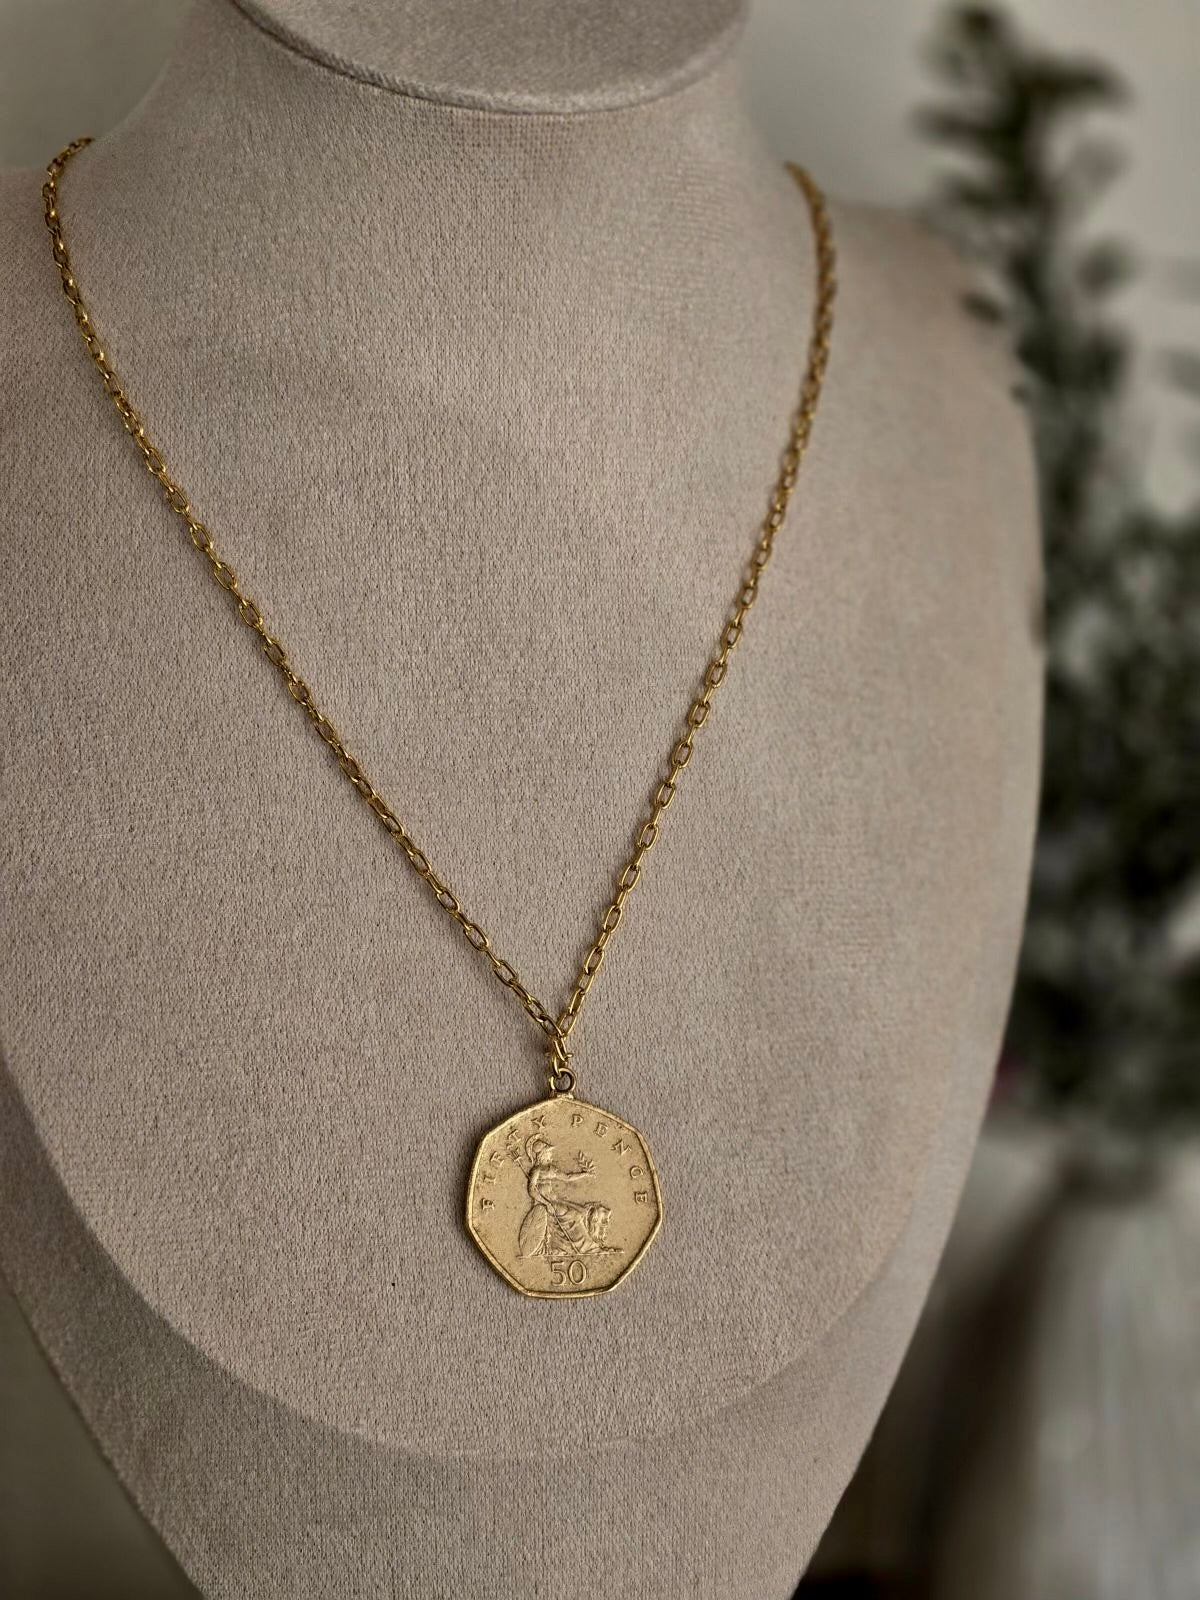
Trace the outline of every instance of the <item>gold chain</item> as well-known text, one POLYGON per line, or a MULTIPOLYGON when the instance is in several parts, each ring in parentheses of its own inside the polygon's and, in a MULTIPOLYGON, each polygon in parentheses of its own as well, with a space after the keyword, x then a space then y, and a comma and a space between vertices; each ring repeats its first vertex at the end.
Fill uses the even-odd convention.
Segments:
POLYGON ((636 832, 633 850, 615 878, 615 892, 605 911, 561 1013, 555 1018, 527 987, 511 964, 497 954, 486 932, 464 912, 461 903, 375 787, 327 717, 320 710, 307 683, 294 671, 281 640, 268 629, 260 609, 242 588, 235 570, 220 557, 207 526, 196 516, 182 487, 173 479, 105 353, 74 276, 57 205, 57 182, 70 159, 92 141, 85 136, 67 145, 49 165, 42 192, 55 263, 82 337, 125 426, 141 453, 145 466, 163 487, 169 508, 183 519, 194 547, 207 558, 212 578, 230 595, 240 620, 256 634, 261 648, 334 756, 340 768, 470 944, 487 959, 497 980, 513 993, 548 1040, 549 1081, 553 1094, 570 1093, 576 1082, 565 1045, 623 914, 625 903, 640 879, 643 860, 657 840, 661 817, 674 797, 679 776, 691 759, 695 737, 707 719, 713 696, 725 676, 729 657, 742 636, 746 615, 757 598, 761 573, 770 558, 810 438, 829 355, 836 284, 832 232, 824 197, 807 172, 795 163, 785 164, 807 199, 816 247, 816 296, 805 376, 768 510, 716 648, 705 669, 700 690, 686 711, 683 730, 671 749, 665 776, 657 782, 648 811, 636 832))

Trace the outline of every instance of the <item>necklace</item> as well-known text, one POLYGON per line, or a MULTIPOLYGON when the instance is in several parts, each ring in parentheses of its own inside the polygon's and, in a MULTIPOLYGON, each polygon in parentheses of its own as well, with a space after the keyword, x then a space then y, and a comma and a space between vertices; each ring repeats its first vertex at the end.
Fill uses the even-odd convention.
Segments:
POLYGON ((217 581, 354 789, 360 794, 413 869, 504 988, 512 993, 544 1036, 549 1094, 488 1130, 477 1147, 467 1183, 466 1227, 487 1260, 510 1285, 529 1297, 558 1298, 594 1295, 616 1287, 644 1255, 662 1222, 662 1196, 646 1137, 618 1116, 578 1097, 567 1042, 650 851, 743 629, 786 512, 813 426, 830 348, 836 280, 832 233, 824 196, 803 167, 785 164, 807 200, 816 249, 816 295, 805 375, 768 509, 733 603, 650 802, 565 1003, 556 1017, 536 998, 478 923, 472 920, 327 718, 231 566, 219 555, 210 532, 170 473, 105 353, 73 273, 58 207, 58 181, 71 158, 92 140, 74 140, 49 164, 42 192, 54 260, 83 339, 128 433, 217 581))

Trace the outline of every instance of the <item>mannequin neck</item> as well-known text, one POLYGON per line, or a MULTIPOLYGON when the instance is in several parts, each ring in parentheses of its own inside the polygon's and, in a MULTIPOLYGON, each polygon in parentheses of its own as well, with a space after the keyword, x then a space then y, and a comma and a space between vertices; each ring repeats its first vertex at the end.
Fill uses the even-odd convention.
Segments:
MULTIPOLYGON (((595 56, 573 55, 548 25, 537 34, 545 50, 524 57, 497 47, 489 110, 460 104, 469 81, 480 94, 488 55, 475 37, 472 73, 459 79, 456 100, 410 91, 420 71, 427 77, 442 28, 442 0, 361 0, 252 0, 296 37, 302 19, 310 33, 305 52, 249 19, 246 0, 197 0, 158 81, 124 121, 98 141, 65 189, 66 214, 85 251, 89 237, 118 236, 127 270, 153 285, 163 243, 194 264, 198 280, 238 284, 238 297, 276 295, 284 273, 295 297, 306 283, 324 316, 332 292, 362 292, 370 279, 396 283, 406 260, 428 286, 451 250, 459 262, 474 251, 526 272, 531 292, 556 295, 555 269, 571 272, 582 256, 611 281, 613 272, 680 287, 697 247, 744 258, 745 209, 767 159, 747 110, 733 32, 714 33, 715 0, 653 6, 605 0, 603 12, 629 19, 623 36, 630 60, 653 18, 677 17, 678 30, 658 29, 657 75, 637 80, 643 99, 632 100, 633 79, 619 77, 599 31, 595 56), (574 112, 535 112, 535 86, 555 80, 542 102, 562 105, 567 69, 576 73, 574 112), (354 70, 314 57, 318 42, 326 56, 361 60, 354 70), (587 104, 580 76, 590 60, 587 104), (511 114, 519 97, 526 114, 511 114)), ((452 0, 456 27, 494 0, 452 0)), ((721 0, 728 14, 740 19, 740 0, 721 0)), ((792 187, 780 170, 775 191, 792 187)))
POLYGON ((218 0, 222 5, 236 3, 249 18, 299 54, 350 77, 424 100, 493 111, 563 113, 608 109, 635 104, 673 92, 702 76, 731 49, 745 20, 746 0, 545 0, 218 0))

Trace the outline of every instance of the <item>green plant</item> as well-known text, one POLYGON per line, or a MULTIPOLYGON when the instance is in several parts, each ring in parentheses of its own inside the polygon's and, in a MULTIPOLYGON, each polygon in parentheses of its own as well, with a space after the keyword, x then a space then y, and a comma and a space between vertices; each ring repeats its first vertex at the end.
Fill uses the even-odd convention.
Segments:
MULTIPOLYGON (((1133 256, 1119 240, 1089 238, 1084 224, 1094 200, 1121 167, 1116 148, 1094 131, 1094 113, 1114 111, 1127 98, 1120 80, 1102 64, 1067 59, 1030 44, 1000 11, 959 6, 945 14, 933 41, 933 60, 944 94, 919 115, 923 131, 945 155, 930 213, 980 264, 980 286, 969 307, 1009 328, 1020 360, 1038 462, 1046 575, 1047 692, 1042 804, 1026 935, 1004 1057, 1011 1088, 1040 1106, 1082 1109, 1122 1129, 1149 1130, 1200 1111, 1200 504, 1171 517, 1154 508, 1126 445, 1128 343, 1111 311, 1112 296, 1134 272, 1133 256)), ((1198 369, 1193 358, 1176 355, 1173 370, 1190 386, 1198 369)))

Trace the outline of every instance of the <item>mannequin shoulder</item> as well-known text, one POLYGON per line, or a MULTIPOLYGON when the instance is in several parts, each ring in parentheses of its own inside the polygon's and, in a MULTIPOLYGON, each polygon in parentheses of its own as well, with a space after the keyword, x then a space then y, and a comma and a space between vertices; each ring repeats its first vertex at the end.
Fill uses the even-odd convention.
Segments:
POLYGON ((1016 368, 1005 331, 970 311, 967 298, 980 290, 980 267, 914 212, 831 199, 830 214, 837 246, 839 282, 843 293, 869 293, 881 313, 894 306, 896 333, 906 329, 923 336, 937 330, 952 342, 961 341, 961 349, 1007 370, 1007 376, 1015 376, 1016 368))
POLYGON ((827 397, 838 463, 855 480, 860 495, 874 493, 924 527, 936 557, 944 550, 946 517, 953 518, 956 542, 978 557, 990 551, 1021 572, 1026 588, 1036 589, 1040 555, 1036 456, 1029 410, 1021 395, 1021 370, 1007 328, 972 311, 969 298, 982 287, 978 268, 920 220, 895 211, 837 201, 829 204, 837 252, 838 284, 827 397))
MULTIPOLYGON (((38 369, 46 364, 37 358, 56 321, 47 313, 61 293, 44 218, 44 203, 40 192, 45 173, 35 169, 0 168, 0 306, 0 400, 12 404, 36 382, 38 369)), ((66 331, 74 331, 68 315, 66 331)))
POLYGON ((8 301, 25 287, 32 264, 36 261, 44 265, 50 261, 49 241, 44 218, 44 205, 41 190, 45 175, 39 168, 0 168, 0 284, 8 301))
POLYGON ((62 552, 60 542, 46 537, 48 508, 67 525, 74 514, 63 494, 89 438, 88 418, 95 412, 94 380, 82 381, 89 362, 61 285, 44 216, 42 169, 0 169, 0 419, 0 552, 7 574, 0 578, 0 604, 6 604, 19 582, 47 583, 62 552))
POLYGON ((910 427, 932 426, 947 439, 982 429, 994 434, 996 446, 1029 465, 1029 417, 1018 396, 1020 369, 1007 330, 972 311, 969 298, 981 289, 979 268, 916 216, 887 208, 835 201, 830 208, 838 254, 837 335, 847 360, 889 410, 902 403, 910 427))

